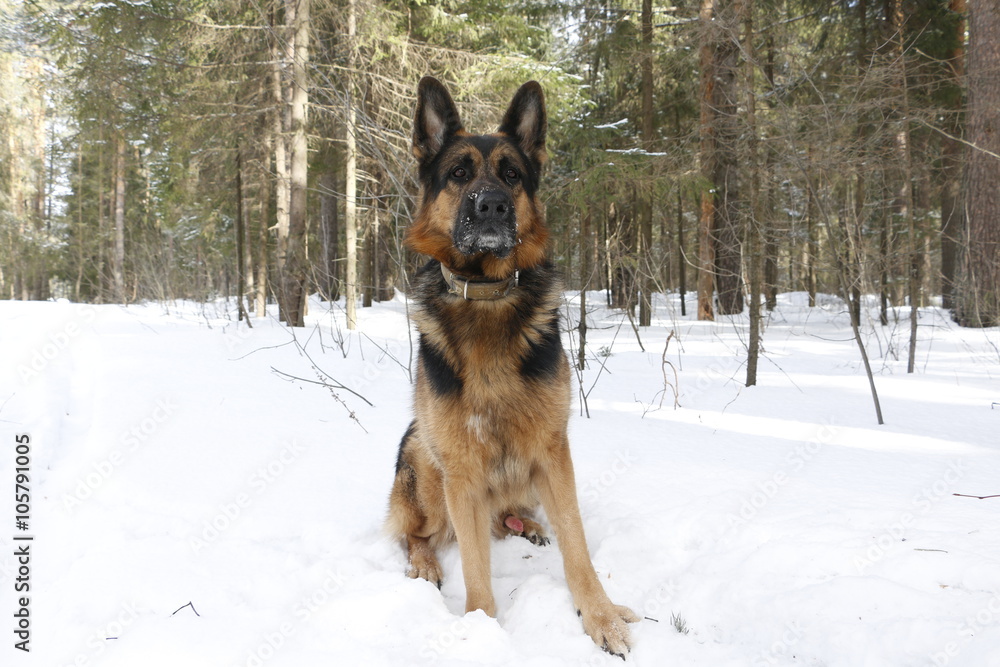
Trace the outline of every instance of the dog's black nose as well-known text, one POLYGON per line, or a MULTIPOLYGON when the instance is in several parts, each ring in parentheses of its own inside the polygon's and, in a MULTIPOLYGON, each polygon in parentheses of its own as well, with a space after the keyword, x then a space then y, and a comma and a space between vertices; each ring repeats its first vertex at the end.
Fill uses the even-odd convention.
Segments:
POLYGON ((510 194, 488 186, 469 194, 459 213, 453 233, 456 248, 466 255, 482 252, 491 252, 502 259, 510 254, 516 243, 516 215, 510 194))
POLYGON ((500 221, 506 219, 511 211, 512 203, 509 196, 500 191, 490 190, 486 190, 478 195, 475 205, 476 218, 482 222, 500 221))

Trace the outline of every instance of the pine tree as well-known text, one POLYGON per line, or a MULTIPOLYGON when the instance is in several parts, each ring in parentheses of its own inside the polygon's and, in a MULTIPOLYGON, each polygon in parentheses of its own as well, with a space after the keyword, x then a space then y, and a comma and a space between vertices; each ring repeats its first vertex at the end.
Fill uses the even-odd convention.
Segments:
POLYGON ((967 217, 967 232, 964 264, 957 297, 957 320, 964 326, 1000 326, 1000 186, 1000 77, 996 76, 1000 68, 1000 5, 992 0, 969 0, 969 40, 967 69, 968 129, 969 146, 966 151, 965 198, 967 217))

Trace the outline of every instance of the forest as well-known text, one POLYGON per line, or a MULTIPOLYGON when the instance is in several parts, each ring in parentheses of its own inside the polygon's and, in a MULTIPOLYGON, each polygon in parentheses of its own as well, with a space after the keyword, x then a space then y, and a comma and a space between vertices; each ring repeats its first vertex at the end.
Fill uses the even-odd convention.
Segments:
POLYGON ((697 319, 744 312, 756 323, 782 292, 838 294, 858 320, 864 297, 872 296, 883 325, 896 307, 909 307, 914 338, 918 306, 943 305, 963 327, 1000 325, 1000 120, 1000 8, 984 0, 721 0, 667 4, 639 1, 353 0, 73 0, 4 1, 0 34, 0 293, 4 299, 69 299, 76 302, 119 303, 237 298, 242 316, 263 316, 267 303, 279 303, 282 321, 301 327, 309 293, 345 303, 350 328, 357 308, 392 298, 421 260, 401 244, 417 188, 409 141, 417 80, 430 73, 449 85, 469 129, 491 132, 514 88, 537 79, 547 93, 549 162, 542 187, 556 260, 571 290, 604 290, 607 301, 647 326, 654 292, 697 295, 697 319))
MULTIPOLYGON (((998 667, 1000 648, 1000 0, 222 0, 0 0, 0 358, 1 484, 17 487, 0 547, 0 608, 9 625, 0 664, 123 667, 483 666, 998 667), (426 260, 404 244, 420 188, 412 138, 418 83, 427 75, 446 84, 469 131, 494 132, 520 86, 535 79, 545 92, 548 156, 538 193, 545 205, 550 253, 566 287, 546 291, 544 334, 535 315, 518 332, 552 364, 568 354, 570 474, 587 537, 579 542, 609 598, 637 613, 627 663, 588 638, 560 547, 570 541, 547 512, 535 518, 555 528, 548 546, 510 534, 491 543, 485 559, 497 615, 468 610, 460 546, 440 545, 441 584, 411 578, 407 548, 383 529, 405 439, 413 437, 419 393, 432 371, 415 323, 421 315, 410 281, 426 260)), ((455 399, 472 411, 440 430, 467 433, 471 461, 483 447, 500 447, 488 485, 510 466, 537 486, 541 464, 521 462, 497 415, 543 444, 553 431, 532 415, 561 411, 559 395, 536 392, 541 356, 499 357, 510 345, 492 342, 500 362, 449 376, 506 386, 493 401, 455 399), (487 369, 510 367, 526 380, 513 386, 487 369)))

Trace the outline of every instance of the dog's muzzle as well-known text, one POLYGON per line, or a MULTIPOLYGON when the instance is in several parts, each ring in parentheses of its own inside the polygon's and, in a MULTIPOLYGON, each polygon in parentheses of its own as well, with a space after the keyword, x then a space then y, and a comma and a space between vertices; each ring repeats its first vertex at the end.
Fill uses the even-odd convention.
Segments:
POLYGON ((502 259, 509 255, 516 244, 516 218, 512 197, 503 190, 488 186, 478 190, 470 192, 460 208, 453 235, 456 248, 464 254, 469 255, 486 252, 490 252, 502 259))

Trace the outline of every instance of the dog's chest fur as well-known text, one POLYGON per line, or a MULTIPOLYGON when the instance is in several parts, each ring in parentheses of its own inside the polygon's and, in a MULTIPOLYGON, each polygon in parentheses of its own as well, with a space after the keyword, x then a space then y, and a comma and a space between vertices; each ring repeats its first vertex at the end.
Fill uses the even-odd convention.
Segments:
POLYGON ((558 322, 562 287, 551 265, 546 264, 521 273, 519 286, 506 298, 493 301, 471 301, 449 294, 438 263, 432 260, 416 275, 414 295, 416 305, 414 316, 420 335, 419 381, 428 383, 430 391, 419 393, 418 413, 433 413, 434 418, 425 421, 447 428, 469 446, 467 452, 441 452, 435 443, 454 442, 452 437, 433 438, 430 444, 436 459, 474 455, 496 481, 522 479, 529 475, 533 457, 527 455, 539 438, 551 437, 565 429, 569 400, 569 369, 560 339, 558 322))

